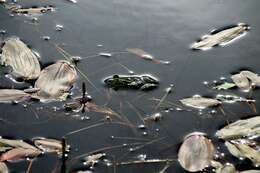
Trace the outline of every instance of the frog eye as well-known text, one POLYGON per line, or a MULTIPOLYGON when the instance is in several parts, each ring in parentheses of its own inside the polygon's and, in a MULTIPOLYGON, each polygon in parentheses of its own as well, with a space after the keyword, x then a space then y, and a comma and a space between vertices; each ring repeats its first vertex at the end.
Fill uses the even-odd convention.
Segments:
POLYGON ((119 78, 119 75, 114 75, 113 78, 116 79, 114 78, 119 78))

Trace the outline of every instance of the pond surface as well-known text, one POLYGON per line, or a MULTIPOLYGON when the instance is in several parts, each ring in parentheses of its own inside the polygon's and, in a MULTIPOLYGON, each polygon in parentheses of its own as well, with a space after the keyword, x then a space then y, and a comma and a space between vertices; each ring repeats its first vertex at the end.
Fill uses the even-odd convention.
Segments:
MULTIPOLYGON (((254 114, 247 104, 232 104, 224 106, 225 115, 219 110, 214 114, 200 114, 196 111, 180 111, 175 107, 169 111, 163 108, 155 109, 158 102, 153 101, 152 98, 162 98, 167 87, 174 83, 173 92, 168 95, 166 100, 177 103, 179 99, 197 94, 205 96, 215 96, 218 92, 206 87, 203 82, 217 80, 223 76, 227 77, 241 69, 249 69, 260 74, 259 48, 260 42, 259 0, 246 1, 242 0, 198 0, 194 1, 186 0, 129 0, 79 0, 75 5, 65 0, 44 0, 40 1, 26 0, 19 1, 23 6, 52 5, 58 9, 54 12, 45 14, 39 17, 38 23, 31 24, 29 17, 14 15, 12 18, 6 9, 0 7, 0 28, 7 31, 5 37, 12 36, 18 36, 33 49, 40 53, 41 57, 40 61, 43 67, 58 60, 65 59, 53 45, 58 44, 71 55, 85 57, 95 55, 101 52, 120 52, 128 48, 140 48, 152 54, 158 59, 172 61, 169 65, 158 64, 144 60, 132 54, 116 54, 111 57, 96 57, 84 59, 76 66, 88 77, 89 81, 79 75, 76 85, 72 91, 75 96, 81 95, 81 82, 86 82, 87 91, 92 97, 94 102, 99 105, 105 105, 120 113, 124 120, 128 120, 135 128, 129 128, 128 126, 108 123, 102 126, 95 127, 67 136, 67 142, 71 145, 67 166, 67 173, 75 169, 85 168, 80 160, 73 162, 68 162, 78 156, 101 148, 139 142, 147 144, 136 151, 129 152, 130 146, 105 151, 109 160, 114 160, 118 162, 136 160, 141 153, 147 155, 147 159, 176 159, 178 148, 184 136, 193 131, 199 131, 207 133, 221 152, 226 152, 223 146, 223 142, 215 138, 215 132, 229 121, 233 121, 254 114), (249 24, 252 28, 248 34, 235 42, 224 47, 219 47, 206 51, 193 51, 189 48, 192 43, 212 29, 234 24, 241 22, 249 24), (115 74, 129 74, 129 69, 137 74, 150 74, 160 79, 160 86, 153 90, 146 92, 139 90, 110 90, 101 82, 105 77, 115 74), (138 129, 139 125, 143 124, 142 117, 159 111, 163 114, 163 119, 158 122, 149 122, 146 129, 138 129), (64 29, 60 32, 55 30, 57 24, 63 25, 64 29), (46 41, 41 38, 45 36, 50 36, 50 40, 46 41)), ((60 139, 68 133, 97 123, 106 117, 102 114, 90 112, 83 113, 68 113, 63 110, 63 102, 42 103, 38 102, 24 102, 17 104, 0 104, 1 119, 0 136, 22 139, 31 139, 39 136, 60 139)), ((38 158, 33 163, 31 172, 40 173, 59 172, 60 160, 57 156, 49 154, 38 158)), ((116 167, 116 173, 158 173, 166 164, 148 164, 126 165, 116 167)), ((0 68, 0 88, 15 88, 22 89, 26 88, 31 84, 15 83, 5 77, 6 69, 0 68)), ((16 163, 8 163, 11 172, 25 172, 29 162, 23 161, 16 163)), ((92 172, 105 173, 115 172, 114 167, 108 167, 103 163, 98 163, 92 172)), ((180 173, 185 172, 176 160, 166 171, 180 173)), ((250 164, 239 166, 240 161, 233 158, 227 153, 225 159, 243 169, 250 164)), ((256 107, 260 110, 258 102, 260 98, 260 91, 255 90, 252 97, 257 100, 256 107)), ((245 96, 249 93, 233 92, 245 96)))

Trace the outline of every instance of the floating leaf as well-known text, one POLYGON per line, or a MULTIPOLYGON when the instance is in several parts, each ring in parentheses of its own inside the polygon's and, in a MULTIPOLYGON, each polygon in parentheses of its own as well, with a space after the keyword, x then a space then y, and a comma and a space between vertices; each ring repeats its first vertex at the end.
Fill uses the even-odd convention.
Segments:
POLYGON ((16 140, 8 139, 0 138, 0 147, 4 147, 19 148, 30 149, 37 150, 37 148, 21 140, 16 140))
POLYGON ((246 32, 249 28, 249 26, 243 23, 239 23, 239 24, 233 26, 227 27, 223 29, 216 30, 213 32, 211 32, 211 34, 203 36, 200 41, 193 43, 191 46, 192 49, 205 50, 206 50, 218 45, 225 45, 229 43, 240 36, 246 33, 246 32))
POLYGON ((37 7, 33 8, 35 7, 29 8, 17 8, 12 10, 12 12, 18 13, 29 14, 38 14, 45 13, 49 11, 51 12, 56 10, 51 6, 46 6, 44 7, 37 7))
POLYGON ((215 168, 215 171, 213 172, 220 173, 237 173, 236 169, 233 164, 228 163, 224 165, 221 163, 213 160, 212 162, 211 160, 211 166, 215 168))
POLYGON ((21 90, 11 89, 0 89, 0 101, 1 103, 5 103, 16 102, 21 101, 31 96, 27 93, 21 90))
POLYGON ((1 64, 9 66, 13 69, 12 70, 11 74, 15 77, 17 78, 21 78, 26 80, 35 79, 40 75, 40 65, 36 55, 17 37, 13 37, 6 40, 5 39, 4 45, 2 49, 2 53, 0 61, 1 64))
POLYGON ((260 86, 260 76, 259 76, 256 74, 250 71, 241 71, 240 74, 245 76, 249 79, 251 79, 249 80, 257 86, 260 86))
MULTIPOLYGON (((62 152, 62 142, 58 140, 54 139, 40 138, 34 138, 33 141, 35 145, 36 146, 40 149, 45 152, 52 153, 56 153, 61 154, 62 152)), ((69 146, 66 146, 66 150, 69 150, 69 146)))
POLYGON ((207 98, 199 96, 194 96, 190 98, 187 98, 180 100, 181 103, 187 106, 199 109, 204 109, 209 107, 216 106, 220 105, 222 103, 219 100, 210 98, 207 98))
POLYGON ((232 155, 238 158, 246 158, 250 159, 257 167, 260 163, 260 151, 258 150, 254 141, 244 140, 246 139, 240 139, 242 140, 238 140, 226 141, 225 144, 229 151, 232 155))
POLYGON ((255 117, 244 120, 239 120, 233 123, 228 125, 221 129, 217 131, 216 135, 220 138, 225 139, 236 139, 241 138, 246 136, 251 137, 258 137, 260 134, 260 116, 255 117))
POLYGON ((35 88, 39 88, 39 91, 34 94, 33 97, 40 99, 41 101, 60 100, 65 100, 69 93, 69 92, 77 78, 77 74, 76 70, 73 65, 66 61, 59 61, 49 66, 42 70, 39 77, 35 83, 35 88))
POLYGON ((37 149, 27 148, 16 148, 12 149, 6 152, 1 154, 0 159, 0 161, 14 161, 24 159, 30 157, 35 157, 41 154, 41 151, 37 149))
POLYGON ((154 57, 150 54, 141 49, 137 48, 127 48, 126 50, 130 53, 131 53, 140 57, 147 60, 154 60, 154 57))
POLYGON ((90 155, 84 158, 85 164, 88 165, 93 166, 97 163, 98 163, 99 160, 106 156, 106 154, 104 153, 100 153, 96 154, 90 155))
POLYGON ((7 166, 4 162, 0 162, 0 173, 9 173, 8 167, 7 166))
POLYGON ((203 133, 199 133, 195 132, 197 133, 192 133, 185 137, 184 141, 181 146, 178 153, 178 160, 181 166, 186 170, 191 172, 195 172, 200 171, 209 166, 210 166, 211 160, 213 159, 214 151, 214 147, 211 141, 205 137, 203 133))
POLYGON ((222 90, 226 90, 232 88, 236 86, 236 84, 227 82, 224 83, 219 85, 218 85, 214 87, 213 88, 213 89, 222 90))
POLYGON ((248 170, 246 171, 242 171, 239 173, 260 173, 260 170, 248 170))
POLYGON ((255 100, 249 99, 244 98, 239 96, 233 95, 225 95, 219 94, 215 97, 222 102, 229 103, 242 102, 246 102, 250 103, 255 102, 255 100))
POLYGON ((243 90, 248 91, 250 90, 251 86, 249 81, 248 78, 240 73, 238 74, 232 75, 231 78, 236 85, 238 87, 243 90))

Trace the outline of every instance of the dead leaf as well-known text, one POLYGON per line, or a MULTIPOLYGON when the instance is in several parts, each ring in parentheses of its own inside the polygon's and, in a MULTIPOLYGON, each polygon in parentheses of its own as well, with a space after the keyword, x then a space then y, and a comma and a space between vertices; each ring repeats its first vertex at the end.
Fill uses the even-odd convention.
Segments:
POLYGON ((2 49, 2 53, 1 57, 0 62, 3 65, 9 66, 13 69, 12 70, 11 74, 16 78, 21 78, 27 80, 36 79, 40 74, 40 65, 37 56, 17 37, 12 37, 6 40, 5 39, 4 45, 2 49))
POLYGON ((250 83, 247 77, 243 75, 240 73, 238 74, 232 75, 231 78, 236 85, 236 86, 245 91, 249 91, 251 87, 250 83))
POLYGON ((194 96, 190 98, 187 98, 180 100, 181 103, 187 106, 199 109, 204 109, 209 107, 216 106, 220 105, 222 103, 219 100, 215 99, 209 98, 198 96, 194 96))
POLYGON ((64 100, 66 99, 68 95, 70 90, 75 82, 77 78, 77 74, 76 70, 73 65, 66 61, 59 61, 49 66, 42 70, 39 77, 35 83, 35 88, 37 88, 40 90, 36 93, 32 95, 34 96, 32 97, 40 99, 42 101, 60 100, 64 100))
POLYGON ((41 151, 37 149, 25 148, 16 148, 12 149, 6 152, 1 154, 0 159, 0 161, 14 161, 24 159, 30 157, 36 157, 41 154, 41 151))
POLYGON ((0 162, 0 173, 9 173, 8 167, 7 166, 4 162, 0 162))
POLYGON ((27 93, 21 90, 11 89, 0 89, 0 102, 3 103, 7 103, 16 102, 23 101, 25 99, 30 97, 30 94, 27 93))
POLYGON ((185 137, 184 141, 181 146, 178 153, 178 160, 181 166, 186 170, 191 172, 195 172, 200 171, 209 166, 210 166, 214 153, 214 147, 212 143, 209 139, 205 137, 203 133, 201 133, 195 132, 197 133, 192 133, 185 137))
MULTIPOLYGON (((33 141, 35 145, 36 146, 44 152, 50 153, 54 153, 61 154, 62 152, 62 142, 58 140, 54 139, 40 138, 34 138, 33 141)), ((69 149, 69 146, 66 146, 67 150, 69 149)))

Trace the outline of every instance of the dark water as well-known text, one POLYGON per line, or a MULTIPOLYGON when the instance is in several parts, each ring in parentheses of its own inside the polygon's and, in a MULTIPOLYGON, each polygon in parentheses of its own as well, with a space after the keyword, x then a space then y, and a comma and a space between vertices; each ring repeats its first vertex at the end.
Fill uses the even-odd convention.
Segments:
MULTIPOLYGON (((140 142, 140 140, 119 139, 115 137, 128 137, 145 139, 149 141, 164 138, 159 141, 146 146, 134 152, 129 152, 129 147, 106 151, 107 159, 121 161, 136 160, 139 154, 146 154, 148 159, 159 158, 176 158, 178 146, 186 134, 195 131, 206 132, 218 147, 224 145, 214 137, 215 132, 228 121, 233 121, 252 114, 252 110, 247 105, 241 104, 225 105, 226 115, 222 114, 218 109, 215 115, 200 115, 196 112, 178 111, 163 112, 163 119, 159 122, 150 122, 146 130, 140 130, 136 127, 142 123, 136 111, 130 105, 134 106, 142 116, 156 112, 154 108, 157 104, 151 98, 160 98, 164 95, 164 91, 170 84, 174 84, 174 91, 166 99, 170 101, 175 101, 196 94, 214 96, 217 92, 207 88, 203 85, 203 81, 212 81, 223 76, 229 77, 231 73, 235 72, 242 68, 250 69, 259 74, 260 35, 259 0, 246 1, 242 0, 199 0, 195 1, 185 0, 134 0, 130 1, 122 0, 80 0, 76 5, 63 0, 42 1, 22 0, 21 4, 26 6, 43 5, 53 5, 57 8, 56 12, 40 16, 38 25, 29 24, 30 20, 23 16, 10 17, 8 12, 0 7, 0 29, 7 30, 7 36, 18 36, 34 49, 41 54, 41 62, 43 66, 64 58, 54 47, 52 43, 63 44, 64 49, 72 55, 84 57, 102 52, 109 52, 120 51, 133 47, 141 48, 152 54, 159 59, 173 61, 170 65, 155 64, 141 59, 133 55, 127 54, 116 55, 110 58, 98 57, 84 60, 78 64, 79 68, 97 88, 94 87, 82 77, 79 78, 74 91, 76 95, 80 93, 80 86, 84 80, 87 84, 87 90, 97 105, 106 104, 114 110, 122 112, 136 128, 134 130, 124 126, 108 124, 68 136, 67 139, 72 148, 69 157, 71 159, 79 155, 104 147, 140 142), (199 51, 194 52, 189 49, 190 44, 204 34, 215 28, 238 23, 241 22, 247 23, 252 27, 251 31, 243 38, 223 48, 219 47, 205 52, 199 51), (123 90, 109 93, 101 82, 104 77, 114 74, 128 74, 124 66, 138 74, 143 73, 150 73, 160 79, 160 88, 148 92, 123 90), (55 31, 55 24, 65 25, 63 31, 59 32, 55 31), (51 36, 51 41, 44 41, 41 37, 46 35, 51 36), (142 132, 147 132, 148 136, 143 136, 142 132), (104 47, 97 47, 100 43, 104 47), (112 135, 116 139, 111 139, 112 135)), ((79 114, 80 118, 75 118, 75 113, 67 113, 62 110, 62 103, 50 103, 46 104, 35 102, 16 104, 18 105, 0 104, 1 118, 0 135, 4 136, 22 139, 30 139, 37 136, 49 137, 59 139, 69 132, 92 125, 105 117, 101 114, 91 113, 79 114), (85 116, 89 116, 90 120, 84 119, 85 116)), ((33 163, 31 172, 46 173, 59 166, 60 159, 54 155, 48 154, 36 159, 33 163)), ((142 164, 138 165, 122 166, 117 167, 116 172, 121 173, 155 173, 162 169, 164 164, 142 164)), ((2 69, 0 88, 25 88, 25 84, 16 84, 4 77, 2 69)), ((8 163, 11 172, 25 172, 28 165, 27 161, 17 163, 8 163)), ((113 168, 100 163, 95 168, 93 172, 105 173, 114 172, 113 168)), ((175 161, 166 172, 186 172, 175 161)), ((83 166, 80 160, 72 164, 68 163, 68 171, 83 166)), ((225 159, 236 164, 241 163, 227 155, 225 159)), ((258 100, 260 93, 256 90, 253 94, 254 99, 258 100)), ((247 93, 235 92, 241 96, 247 93)), ((258 110, 260 105, 256 102, 258 110)))

